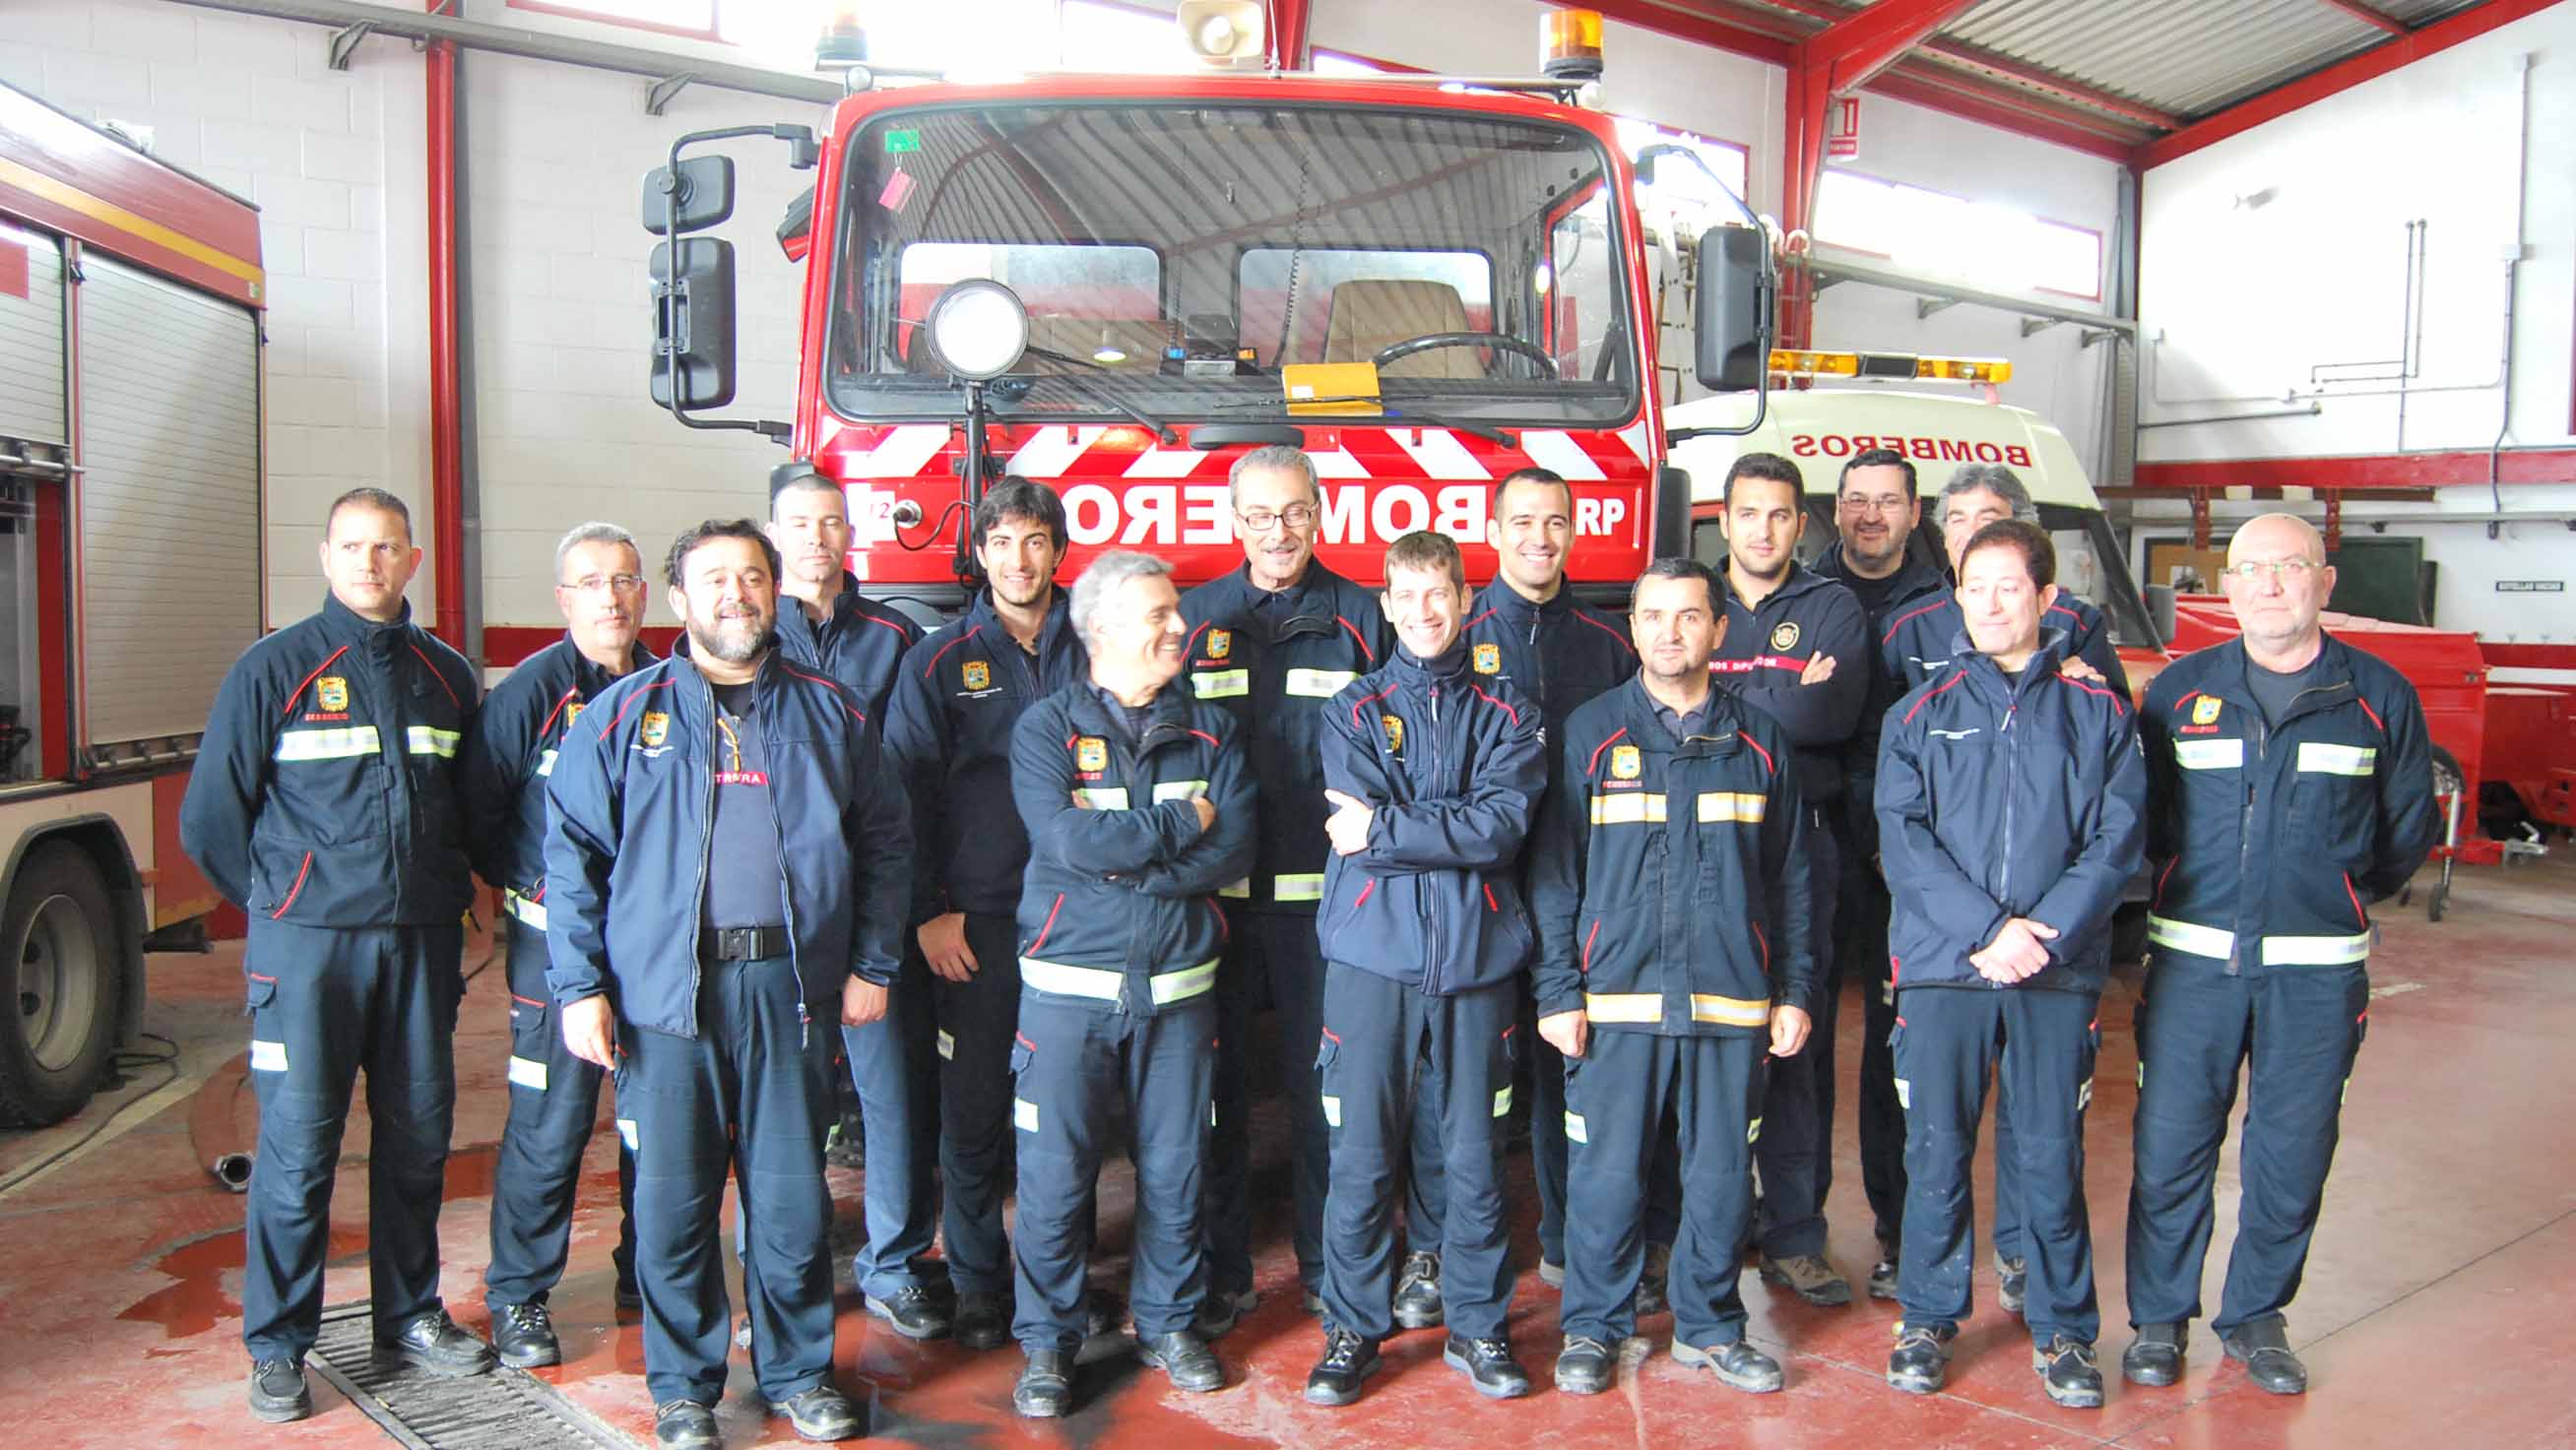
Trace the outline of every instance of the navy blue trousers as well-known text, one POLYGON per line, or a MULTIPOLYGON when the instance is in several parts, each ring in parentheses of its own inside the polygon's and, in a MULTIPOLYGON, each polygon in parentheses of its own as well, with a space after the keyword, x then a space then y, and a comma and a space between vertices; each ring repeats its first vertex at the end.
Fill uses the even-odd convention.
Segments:
POLYGON ((931 983, 937 1018, 935 1050, 939 1071, 940 1138, 938 1155, 943 1191, 946 1271, 958 1292, 1008 1292, 1013 1282, 1003 1209, 1010 1190, 1011 1077, 1009 1070, 1021 996, 1015 921, 1007 915, 968 914, 965 919, 966 943, 978 962, 977 974, 962 984, 933 976, 931 983))
POLYGON ((1810 940, 1825 959, 1824 988, 1814 1006, 1813 1030, 1802 1052, 1790 1058, 1768 1058, 1768 1079, 1763 1094, 1764 1130, 1754 1152, 1760 1172, 1760 1194, 1755 1213, 1754 1238, 1763 1254, 1776 1258, 1823 1253, 1826 1239, 1825 1201, 1831 1185, 1836 1023, 1840 990, 1830 957, 1840 860, 1837 806, 1811 807, 1806 862, 1812 902, 1810 940))
POLYGON ((900 975, 890 990, 886 1015, 864 1027, 840 1029, 865 1132, 863 1208, 868 1237, 854 1260, 854 1277, 863 1293, 883 1300, 901 1289, 940 1281, 946 1270, 931 1254, 939 1218, 936 1178, 941 1122, 938 1098, 941 1077, 935 1045, 937 1007, 930 984, 931 974, 915 946, 909 944, 900 975))
MULTIPOLYGON (((565 1044, 545 980, 548 952, 545 932, 505 916, 512 1042, 508 1071, 510 1102, 498 1152, 491 1211, 491 1259, 485 1279, 488 1308, 545 1302, 565 1271, 580 1167, 595 1125, 603 1070, 573 1055, 565 1044)), ((634 1243, 633 1204, 634 1158, 620 1139, 620 1243, 613 1256, 620 1281, 632 1282, 634 1243)))
POLYGON ((463 989, 461 925, 317 928, 254 918, 243 957, 251 1031, 249 1076, 262 1113, 246 1209, 242 1339, 254 1361, 301 1358, 318 1336, 332 1188, 356 1076, 365 1070, 371 1135, 368 1166, 370 1295, 374 1328, 384 1338, 417 1316, 440 1309, 438 1227, 454 1104, 452 1041, 463 989))

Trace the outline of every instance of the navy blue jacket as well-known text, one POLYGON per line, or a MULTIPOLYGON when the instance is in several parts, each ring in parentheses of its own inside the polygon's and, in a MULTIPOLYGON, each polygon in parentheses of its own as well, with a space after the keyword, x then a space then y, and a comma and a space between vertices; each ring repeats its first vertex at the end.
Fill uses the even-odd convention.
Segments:
MULTIPOLYGON (((1965 621, 1953 591, 1945 587, 1937 597, 1929 597, 1891 617, 1878 636, 1882 669, 1902 675, 1908 691, 1939 675, 1961 651, 1953 643, 1965 638, 1965 621)), ((2063 589, 2043 619, 2043 629, 2065 631, 2069 640, 2067 653, 2100 673, 2107 685, 2125 701, 2134 699, 2105 614, 2098 607, 2063 589)))
POLYGON ((915 840, 921 852, 914 883, 916 923, 952 910, 1009 916, 1018 908, 1028 854, 1028 837, 1012 804, 1010 769, 1013 729, 1033 703, 1087 677, 1088 652, 1069 622, 1066 595, 1059 589, 1041 628, 1035 656, 1022 648, 996 613, 988 590, 962 618, 923 639, 905 655, 885 725, 885 743, 911 802, 915 840))
POLYGON ((1551 833, 1538 843, 1534 904, 1541 944, 1534 982, 1539 1015, 1586 1009, 1595 1027, 1676 1035, 1748 1034, 1765 1031, 1773 999, 1815 1012, 1818 983, 1804 836, 1808 829, 1785 735, 1766 714, 1723 689, 1712 689, 1705 720, 1686 742, 1675 742, 1641 680, 1631 682, 1575 712, 1555 752, 1561 759, 1551 833))
POLYGON ((1508 684, 1486 683, 1469 668, 1472 653, 1462 642, 1426 664, 1400 648, 1391 662, 1340 691, 1325 709, 1322 748, 1324 785, 1374 807, 1367 847, 1355 854, 1330 856, 1318 935, 1324 957, 1440 996, 1506 983, 1529 965, 1534 943, 1520 887, 1517 861, 1547 781, 1537 708, 1508 684))
MULTIPOLYGON (((1634 677, 1640 663, 1623 621, 1581 604, 1565 586, 1545 603, 1532 603, 1498 578, 1480 592, 1464 630, 1475 674, 1508 683, 1539 707, 1543 748, 1561 739, 1563 727, 1576 709, 1634 677)), ((1542 794, 1530 834, 1532 844, 1546 838, 1560 756, 1554 748, 1544 748, 1550 790, 1542 794)), ((1537 854, 1526 847, 1522 856, 1523 886, 1527 890, 1537 854)))
POLYGON ((1312 561, 1298 584, 1274 595, 1252 584, 1243 568, 1186 592, 1180 603, 1191 630, 1184 678, 1199 701, 1220 705, 1237 722, 1257 785, 1263 826, 1249 880, 1226 891, 1260 913, 1308 914, 1317 907, 1328 850, 1318 749, 1324 704, 1354 679, 1386 662, 1394 644, 1375 594, 1312 561))
POLYGON ((263 918, 322 928, 446 924, 460 920, 473 898, 457 760, 479 693, 470 665, 452 649, 413 623, 409 607, 392 623, 376 624, 327 595, 321 611, 252 644, 227 672, 204 732, 180 810, 180 845, 226 899, 263 918))
MULTIPOLYGON (((468 848, 478 876, 531 902, 542 902, 545 877, 546 785, 562 742, 587 705, 619 678, 588 659, 568 636, 521 661, 485 699, 465 746, 461 769, 469 831, 468 848)), ((640 639, 632 647, 632 665, 639 670, 657 658, 640 639)), ((526 918, 542 927, 542 909, 526 918)))
MULTIPOLYGON (((549 986, 562 1006, 605 992, 622 1022, 691 1038, 698 1032, 699 941, 713 824, 713 688, 683 652, 626 676, 592 701, 559 749, 548 789, 551 808, 546 843, 549 986)), ((776 813, 790 954, 805 1001, 836 1025, 843 984, 853 975, 886 985, 896 979, 909 894, 910 827, 906 809, 865 716, 842 686, 785 659, 772 647, 759 662, 754 699, 770 781, 766 795, 776 813)))
POLYGON ((1157 695, 1142 738, 1130 741, 1086 678, 1030 706, 1013 731, 1011 790, 1031 847, 1017 914, 1024 989, 1048 995, 1031 972, 1031 962, 1118 975, 1116 997, 1064 997, 1100 1009, 1147 1016, 1207 991, 1228 929, 1215 893, 1248 870, 1258 829, 1255 791, 1235 726, 1224 709, 1187 698, 1177 678, 1157 695), (1157 993, 1156 976, 1189 972, 1187 998, 1157 993), (1216 810, 1214 824, 1203 832, 1190 800, 1203 795, 1216 810))
POLYGON ((1871 686, 1864 613, 1856 597, 1845 587, 1793 562, 1781 585, 1754 607, 1747 607, 1728 580, 1725 592, 1726 633, 1711 664, 1719 679, 1777 720, 1791 744, 1801 795, 1810 805, 1839 800, 1843 789, 1842 754, 1858 728, 1871 686), (1837 666, 1831 678, 1812 686, 1800 684, 1802 672, 1818 653, 1832 658, 1837 666))
POLYGON ((2028 917, 2058 931, 2046 945, 2052 963, 2019 986, 2099 993, 2108 968, 2109 921, 2142 857, 2147 775, 2126 697, 2059 672, 2067 642, 2063 632, 2044 631, 2041 647, 2018 677, 2007 676, 1962 635, 1947 653, 1953 662, 1938 678, 1906 695, 1884 724, 1877 787, 1882 865, 1893 903, 1890 928, 1891 980, 1898 986, 1992 986, 1968 961, 2013 917, 2028 917))
POLYGON ((870 720, 883 729, 900 662, 923 633, 906 615, 861 596, 855 576, 844 570, 841 590, 824 620, 810 619, 801 600, 780 595, 774 642, 792 660, 827 675, 847 689, 870 720))
MULTIPOLYGON (((1950 587, 1942 571, 1908 553, 1881 600, 1874 606, 1864 600, 1871 682, 1857 729, 1844 756, 1845 816, 1862 857, 1876 854, 1877 828, 1874 806, 1874 778, 1882 723, 1888 710, 1913 684, 1879 646, 1894 618, 1950 587)), ((1839 542, 1827 548, 1811 568, 1815 574, 1850 586, 1853 575, 1839 542)))
POLYGON ((2370 947, 2369 905, 2397 891, 2423 862, 2438 835, 2426 726, 2415 689, 2387 663, 2327 635, 2310 685, 2295 696, 2284 720, 2270 726, 2246 685, 2248 661, 2241 638, 2189 654, 2159 673, 2142 705, 2140 729, 2150 775, 2152 810, 2146 850, 2156 880, 2150 918, 2152 942, 2228 962, 2229 971, 2361 961, 2370 947))

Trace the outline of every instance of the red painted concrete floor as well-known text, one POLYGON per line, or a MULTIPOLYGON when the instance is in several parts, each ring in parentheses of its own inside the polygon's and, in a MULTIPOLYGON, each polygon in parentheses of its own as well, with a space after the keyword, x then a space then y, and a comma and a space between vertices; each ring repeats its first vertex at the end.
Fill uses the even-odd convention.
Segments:
MULTIPOLYGON (((1362 1405, 1338 1412, 1305 1406, 1299 1393, 1319 1335, 1295 1304, 1275 1110, 1257 1128, 1267 1205, 1262 1308, 1218 1348, 1235 1380, 1223 1393, 1189 1397, 1120 1357, 1085 1370, 1080 1412, 1054 1425, 1015 1421, 1007 1397, 1020 1357, 906 1343, 867 1320, 843 1280, 839 1378, 874 1407, 877 1436, 920 1445, 1200 1446, 1234 1444, 1479 1446, 1508 1438, 1551 1445, 2368 1447, 2576 1446, 2576 1052, 2576 860, 2566 854, 2526 868, 2464 872, 2445 923, 2391 906, 2374 963, 2373 1031, 2350 1091, 2344 1138, 2292 1333, 2316 1387, 2295 1401, 2256 1392, 2200 1327, 2182 1386, 2149 1392, 2114 1382, 2106 1409, 2074 1413, 2049 1404, 2029 1371, 2023 1327, 1993 1307, 1988 1272, 1947 1394, 1901 1397, 1879 1379, 1894 1312, 1880 1303, 1816 1311, 1746 1276, 1754 1338, 1788 1366, 1785 1393, 1747 1398, 1692 1377, 1663 1354, 1669 1319, 1649 1319, 1614 1394, 1486 1403, 1440 1363, 1437 1332, 1400 1336, 1362 1405)), ((383 1433, 317 1382, 318 1415, 296 1427, 257 1427, 243 1411, 238 1316, 241 1200, 219 1189, 201 1166, 213 1152, 248 1141, 254 1108, 243 1086, 236 950, 153 961, 151 1025, 181 1045, 173 1080, 155 1066, 66 1126, 1 1137, 0 1394, 11 1446, 380 1445, 383 1433)), ((608 1253, 616 1231, 611 1133, 593 1142, 569 1278, 554 1300, 570 1363, 545 1375, 605 1421, 650 1442, 638 1328, 613 1313, 608 1253)), ((459 1039, 460 1103, 444 1225, 447 1302, 479 1331, 493 1145, 503 1119, 506 999, 495 970, 472 981, 459 1039)), ((2105 1001, 2106 1044, 2092 1116, 2090 1187, 2110 1369, 2125 1342, 2120 1251, 2134 1096, 2129 984, 2105 1001)), ((354 1123, 336 1198, 331 1303, 364 1295, 366 1126, 354 1123)), ((1857 1276, 1870 1248, 1845 1090, 1833 1208, 1833 1255, 1857 1276)), ((1525 1272, 1514 1307, 1514 1336, 1541 1384, 1556 1347, 1554 1295, 1525 1272)), ((720 1419, 733 1446, 791 1439, 785 1423, 760 1419, 740 1364, 720 1419)), ((1535 1259, 1525 1160, 1516 1160, 1521 1259, 1535 1259)), ((1104 1235, 1122 1240, 1128 1196, 1114 1183, 1104 1196, 1104 1235)), ((2233 1141, 2222 1175, 2220 1243, 2233 1233, 2233 1141)), ((1842 1072, 1857 1060, 1857 1002, 1843 1012, 1842 1072)), ((856 1214, 856 1175, 840 1176, 844 1218, 856 1214)), ((2207 1268, 2211 1303, 2225 1265, 2217 1253, 2207 1268)))

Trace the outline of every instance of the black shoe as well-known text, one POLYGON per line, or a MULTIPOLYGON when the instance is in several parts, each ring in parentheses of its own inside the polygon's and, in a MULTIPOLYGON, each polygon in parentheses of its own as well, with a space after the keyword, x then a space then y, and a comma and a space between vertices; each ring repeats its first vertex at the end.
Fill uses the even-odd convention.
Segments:
POLYGON ((1725 1385, 1747 1393, 1771 1393, 1780 1390, 1786 1381, 1783 1370, 1776 1360, 1742 1340, 1703 1349, 1676 1339, 1670 1350, 1675 1361, 1687 1367, 1707 1369, 1725 1385))
POLYGON ((1886 1376, 1888 1383, 1899 1390, 1913 1394, 1931 1394, 1940 1390, 1945 1382, 1951 1342, 1957 1332, 1907 1326, 1899 1323, 1896 1343, 1887 1365, 1886 1376))
POLYGON ((788 1417, 799 1438, 807 1441, 828 1442, 860 1438, 864 1428, 861 1415, 850 1399, 835 1387, 825 1382, 770 1406, 770 1414, 788 1417))
POLYGON ((255 1362, 250 1374, 248 1388, 248 1406, 253 1417, 265 1423, 284 1423, 298 1421, 309 1416, 313 1408, 309 1389, 300 1362, 280 1359, 255 1362))
POLYGON ((1561 1392, 1580 1395, 1594 1395, 1604 1393, 1613 1386, 1616 1358, 1602 1341, 1586 1336, 1567 1337, 1555 1364, 1553 1377, 1555 1386, 1561 1392))
POLYGON ((1070 1407, 1070 1357, 1060 1350, 1035 1349, 1028 1351, 1025 1365, 1015 1384, 1012 1394, 1013 1409, 1019 1416, 1034 1418, 1062 1417, 1070 1407))
POLYGON ((657 1444, 667 1450, 710 1450, 721 1445, 721 1436, 710 1406, 689 1400, 678 1400, 655 1406, 655 1436, 657 1444))
POLYGON ((952 1323, 931 1291, 917 1284, 895 1290, 889 1297, 864 1296, 865 1309, 869 1315, 887 1323, 900 1336, 915 1340, 930 1340, 948 1337, 952 1323))
POLYGON ((1212 1342, 1231 1332, 1243 1317, 1258 1306, 1259 1298, 1257 1291, 1248 1288, 1240 1290, 1211 1290, 1205 1295, 1200 1309, 1192 1321, 1191 1332, 1203 1342, 1212 1342))
POLYGON ((1363 1381, 1378 1370, 1382 1363, 1377 1344, 1347 1330, 1327 1328, 1324 1352, 1309 1374, 1303 1395, 1308 1402, 1328 1406, 1347 1406, 1359 1399, 1363 1381))
POLYGON ((437 1377, 467 1377, 488 1373, 495 1365, 492 1347, 464 1331, 441 1308, 415 1317, 394 1335, 376 1340, 375 1357, 380 1360, 393 1359, 437 1377))
POLYGON ((1397 1326, 1407 1329, 1422 1329, 1441 1326, 1446 1315, 1442 1294, 1440 1257, 1434 1252, 1418 1251, 1408 1255, 1403 1264, 1392 1302, 1392 1317, 1397 1326))
POLYGON ((1303 1288, 1301 1292, 1300 1304, 1303 1313, 1320 1318, 1326 1313, 1326 1307, 1319 1293, 1311 1288, 1303 1288))
POLYGON ((560 1346, 546 1303, 540 1302, 498 1306, 492 1312, 492 1347, 502 1365, 521 1369, 561 1364, 560 1346))
POLYGON ((2059 1333, 2046 1347, 2034 1347, 2033 1365, 2049 1398, 2060 1406, 2072 1408, 2100 1408, 2104 1400, 2104 1384, 2093 1346, 2059 1333))
POLYGON ((1900 1260, 1898 1254, 1883 1247, 1870 1271, 1867 1284, 1867 1292, 1870 1298, 1891 1301, 1897 1298, 1900 1260))
POLYGON ((2004 1257, 1998 1253, 1995 1262, 1999 1278, 1997 1294, 1998 1304, 2005 1312, 2018 1316, 2023 1313, 2027 1286, 2027 1260, 2021 1257, 2004 1257))
POLYGON ((1009 1297, 997 1291, 966 1291, 959 1294, 952 1330, 953 1338, 960 1346, 971 1350, 986 1351, 998 1348, 1009 1341, 1012 1308, 1009 1297))
POLYGON ((1111 1292, 1098 1288, 1086 1290, 1085 1303, 1085 1345, 1118 1335, 1126 1317, 1124 1305, 1111 1292))
POLYGON ((614 1306, 619 1312, 641 1312, 643 1303, 640 1287, 632 1278, 620 1276, 614 1290, 614 1306))
POLYGON ((2184 1354, 2183 1325, 2169 1323, 2139 1326, 2136 1336, 2124 1352, 2121 1362, 2123 1377, 2131 1383, 2148 1387, 2163 1387, 2175 1384, 2180 1377, 2184 1354))
POLYGON ((1851 1303, 1851 1288, 1846 1277, 1819 1253, 1776 1257, 1766 1254, 1759 1264, 1759 1275, 1764 1281, 1787 1288, 1806 1304, 1819 1307, 1840 1307, 1851 1303))
POLYGON ((1531 1380, 1514 1358, 1507 1338, 1495 1337, 1469 1339, 1452 1333, 1443 1349, 1443 1361, 1464 1373, 1479 1394, 1492 1399, 1519 1398, 1531 1393, 1531 1380))
POLYGON ((2241 1326, 2221 1337, 2226 1357, 2243 1362, 2254 1385, 2268 1393, 2283 1395, 2302 1395, 2307 1389, 2307 1373, 2302 1362, 2287 1346, 2285 1325, 2279 1318, 2241 1326))
POLYGON ((1197 1336, 1187 1329, 1156 1336, 1139 1344, 1138 1357, 1144 1364, 1164 1370, 1176 1388, 1193 1392, 1209 1392, 1225 1388, 1224 1374, 1218 1359, 1197 1336))
POLYGON ((1671 1246, 1650 1242, 1645 1246, 1643 1265, 1634 1303, 1634 1312, 1638 1317, 1663 1313, 1669 1308, 1668 1283, 1671 1254, 1671 1246))

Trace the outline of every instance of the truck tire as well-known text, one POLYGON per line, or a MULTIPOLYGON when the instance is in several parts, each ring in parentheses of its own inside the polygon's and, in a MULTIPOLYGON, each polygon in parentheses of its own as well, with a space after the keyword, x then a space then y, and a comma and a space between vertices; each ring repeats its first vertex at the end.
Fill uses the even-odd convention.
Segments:
POLYGON ((106 884, 89 856, 68 841, 36 845, 23 857, 0 914, 0 1005, 8 1009, 0 1027, 0 1124, 35 1128, 58 1122, 85 1107, 106 1072, 115 1043, 121 983, 119 934, 106 884))

